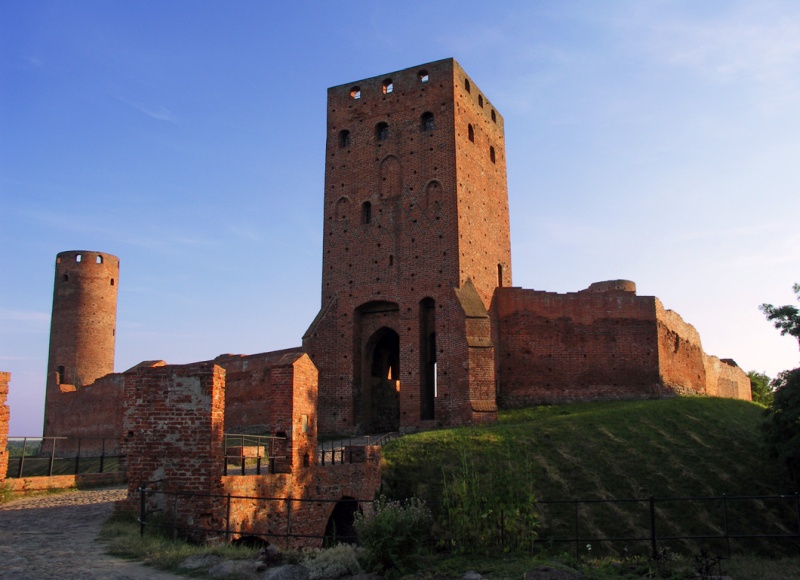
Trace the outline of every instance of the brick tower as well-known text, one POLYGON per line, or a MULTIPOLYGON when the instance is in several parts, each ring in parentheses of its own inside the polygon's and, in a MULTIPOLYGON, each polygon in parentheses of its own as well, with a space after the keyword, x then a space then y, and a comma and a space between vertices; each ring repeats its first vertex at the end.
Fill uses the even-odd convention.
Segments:
POLYGON ((90 251, 69 251, 58 253, 56 261, 46 393, 44 431, 44 436, 58 436, 63 434, 52 432, 58 410, 59 394, 77 390, 114 371, 115 337, 119 259, 113 255, 90 251))
POLYGON ((488 310, 496 286, 511 286, 509 218, 503 119, 454 59, 446 59, 328 89, 322 292, 322 308, 304 336, 304 346, 319 369, 319 429, 323 433, 372 432, 492 421, 496 418, 494 352, 488 310))

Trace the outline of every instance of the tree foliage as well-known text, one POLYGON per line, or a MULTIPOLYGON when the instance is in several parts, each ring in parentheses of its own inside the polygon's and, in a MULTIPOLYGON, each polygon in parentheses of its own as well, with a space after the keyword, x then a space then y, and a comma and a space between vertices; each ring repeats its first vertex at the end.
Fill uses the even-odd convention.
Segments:
MULTIPOLYGON (((789 305, 779 306, 764 303, 759 308, 783 335, 787 334, 797 339, 800 345, 800 311, 797 307, 789 305)), ((800 284, 794 284, 793 289, 800 301, 800 284)))
POLYGON ((770 455, 786 465, 793 480, 797 481, 800 474, 800 368, 781 372, 772 383, 774 390, 774 399, 772 407, 767 410, 768 420, 765 424, 766 442, 770 455))
POLYGON ((774 390, 772 386, 770 377, 763 373, 755 371, 751 371, 746 374, 750 378, 751 384, 752 401, 768 407, 773 406, 774 390))

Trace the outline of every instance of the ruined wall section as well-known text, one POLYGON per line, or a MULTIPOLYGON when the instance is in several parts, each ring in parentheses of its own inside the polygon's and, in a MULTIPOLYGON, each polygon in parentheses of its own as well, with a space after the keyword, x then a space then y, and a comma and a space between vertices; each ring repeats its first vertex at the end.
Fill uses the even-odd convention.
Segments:
POLYGON ((706 391, 708 395, 752 401, 751 381, 745 372, 732 359, 720 359, 714 356, 705 355, 704 360, 706 379, 706 391))
POLYGON ((639 297, 631 290, 594 286, 582 292, 562 294, 516 288, 498 288, 491 311, 497 328, 497 366, 499 377, 498 402, 507 407, 587 401, 660 397, 668 394, 661 385, 658 364, 658 346, 654 297, 639 297))
POLYGON ((311 436, 316 442, 318 372, 308 355, 296 348, 253 355, 222 355, 212 361, 226 370, 225 407, 225 428, 227 434, 244 434, 265 435, 284 438, 271 441, 272 456, 278 457, 275 463, 277 471, 290 471, 304 462, 314 462, 316 458, 316 446, 309 444, 311 436))
POLYGON ((125 382, 130 379, 124 374, 110 374, 78 390, 64 390, 57 395, 57 404, 48 411, 45 436, 52 436, 76 438, 104 438, 118 440, 122 432, 122 413, 125 382))
POLYGON ((6 403, 9 387, 10 377, 10 373, 6 372, 0 372, 0 483, 4 482, 8 466, 8 452, 7 448, 9 432, 10 410, 6 403))
MULTIPOLYGON (((220 494, 223 490, 221 481, 224 465, 224 424, 225 370, 209 362, 180 366, 171 365, 137 370, 134 379, 126 384, 125 396, 122 450, 127 457, 130 508, 137 509, 138 488, 143 485, 169 493, 180 491, 204 494, 220 494)), ((224 527, 224 505, 218 498, 194 497, 178 501, 178 520, 184 524, 194 526, 224 527)), ((157 494, 148 497, 148 509, 160 509, 167 513, 166 496, 157 494)))
POLYGON ((685 322, 679 314, 671 310, 666 310, 658 299, 655 299, 658 339, 659 366, 662 382, 677 393, 684 394, 707 394, 706 381, 705 358, 699 334, 693 326, 685 322))

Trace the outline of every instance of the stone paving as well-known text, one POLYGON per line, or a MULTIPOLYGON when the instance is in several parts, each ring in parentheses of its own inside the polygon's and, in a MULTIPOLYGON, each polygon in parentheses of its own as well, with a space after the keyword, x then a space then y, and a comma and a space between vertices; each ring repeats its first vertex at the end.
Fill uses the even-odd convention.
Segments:
POLYGON ((165 573, 139 563, 122 560, 105 554, 105 546, 97 540, 103 523, 111 515, 115 501, 125 498, 126 489, 121 488, 71 492, 19 499, 0 505, 0 579, 103 579, 120 580, 175 579, 183 577, 165 573))

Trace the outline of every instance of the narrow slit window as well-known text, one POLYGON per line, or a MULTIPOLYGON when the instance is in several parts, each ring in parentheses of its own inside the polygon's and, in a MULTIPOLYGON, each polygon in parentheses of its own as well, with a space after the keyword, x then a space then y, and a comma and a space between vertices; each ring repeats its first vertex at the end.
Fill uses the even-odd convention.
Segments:
POLYGON ((110 284, 112 286, 116 285, 115 284, 115 280, 112 278, 111 277, 110 284))
POLYGON ((494 109, 492 109, 491 112, 491 119, 495 124, 496 122, 496 113, 494 109))
POLYGON ((82 256, 81 254, 77 254, 75 259, 77 263, 82 261, 82 256))
POLYGON ((474 143, 475 139, 474 131, 473 127, 470 123, 468 126, 468 135, 469 141, 474 143))
POLYGON ((471 91, 471 87, 470 83, 468 79, 465 79, 464 84, 465 89, 469 94, 471 91))
POLYGON ((421 129, 424 131, 430 131, 434 130, 435 126, 434 119, 434 115, 430 112, 425 112, 421 117, 421 129))
POLYGON ((69 276, 68 274, 64 274, 62 278, 63 283, 64 282, 68 282, 69 280, 69 276))
POLYGON ((482 96, 483 95, 478 95, 478 103, 481 108, 483 108, 484 104, 484 100, 482 96))
POLYGON ((362 204, 361 211, 361 224, 367 224, 371 223, 371 202, 367 201, 362 204))
POLYGON ((389 135, 389 131, 388 124, 384 122, 376 124, 376 139, 379 141, 384 141, 388 139, 389 135))
POLYGON ((98 255, 96 258, 96 262, 97 264, 101 264, 103 263, 103 259, 102 256, 98 255))
POLYGON ((491 162, 494 163, 496 162, 495 150, 493 146, 490 146, 489 150, 490 158, 491 162))
POLYGON ((497 277, 498 275, 497 286, 499 287, 503 287, 503 268, 502 264, 498 264, 497 267, 497 277))
POLYGON ((351 140, 350 134, 349 130, 342 130, 339 134, 339 148, 346 148, 350 146, 351 140))
POLYGON ((56 380, 57 384, 61 384, 65 383, 65 367, 63 366, 58 366, 57 369, 57 376, 56 380))

